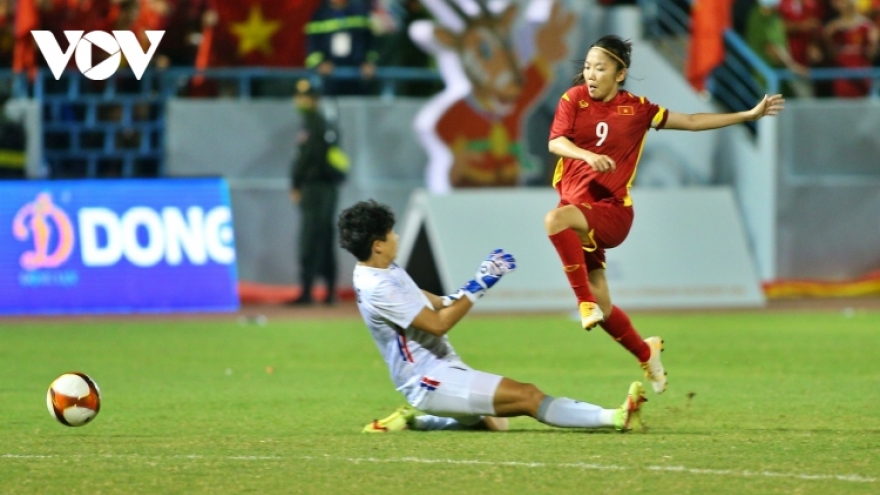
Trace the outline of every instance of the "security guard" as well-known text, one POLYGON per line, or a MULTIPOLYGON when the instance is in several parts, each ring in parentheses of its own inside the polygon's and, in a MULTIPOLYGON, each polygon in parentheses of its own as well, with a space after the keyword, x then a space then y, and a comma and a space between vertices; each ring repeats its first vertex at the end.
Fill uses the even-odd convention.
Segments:
POLYGON ((299 239, 300 270, 302 293, 299 298, 288 303, 294 305, 307 305, 312 303, 311 292, 315 277, 320 276, 324 280, 328 293, 325 303, 330 304, 335 301, 336 263, 336 247, 334 243, 335 229, 334 222, 340 186, 344 179, 349 166, 348 157, 339 149, 337 131, 326 122, 320 110, 318 93, 310 82, 304 79, 297 82, 294 102, 303 119, 303 125, 297 137, 298 155, 293 164, 291 175, 291 198, 294 204, 298 204, 301 212, 301 223, 299 239))

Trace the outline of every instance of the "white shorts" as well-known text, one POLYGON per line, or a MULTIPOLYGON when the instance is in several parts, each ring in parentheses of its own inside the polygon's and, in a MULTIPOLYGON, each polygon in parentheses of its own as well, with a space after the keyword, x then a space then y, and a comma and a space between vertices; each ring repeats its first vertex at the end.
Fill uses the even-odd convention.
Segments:
POLYGON ((419 391, 412 396, 410 405, 430 415, 459 418, 471 416, 494 416, 495 412, 493 401, 495 393, 502 379, 501 376, 474 370, 462 363, 448 363, 440 366, 423 375, 419 381, 419 391))

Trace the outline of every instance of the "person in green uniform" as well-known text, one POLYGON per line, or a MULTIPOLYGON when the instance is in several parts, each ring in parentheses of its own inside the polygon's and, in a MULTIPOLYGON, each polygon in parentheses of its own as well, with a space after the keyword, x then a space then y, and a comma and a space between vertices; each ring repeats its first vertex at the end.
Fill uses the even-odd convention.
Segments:
POLYGON ((300 208, 299 254, 300 274, 302 289, 301 296, 287 304, 294 305, 308 305, 313 303, 311 292, 316 277, 321 277, 327 289, 327 297, 324 302, 328 304, 335 302, 335 291, 337 270, 334 222, 340 186, 344 179, 349 165, 348 159, 338 146, 338 134, 334 126, 330 127, 320 111, 319 93, 309 80, 304 79, 297 82, 294 103, 301 115, 303 124, 297 136, 298 152, 291 171, 291 201, 300 208))
MULTIPOLYGON (((809 68, 797 62, 790 54, 786 37, 784 21, 779 12, 778 8, 779 0, 759 0, 750 10, 745 29, 745 41, 758 56, 772 68, 785 68, 803 78, 809 78, 809 68)), ((793 80, 783 84, 781 88, 782 93, 787 96, 811 96, 810 84, 802 80, 793 80)), ((755 73, 756 78, 762 86, 766 83, 761 76, 755 73)))

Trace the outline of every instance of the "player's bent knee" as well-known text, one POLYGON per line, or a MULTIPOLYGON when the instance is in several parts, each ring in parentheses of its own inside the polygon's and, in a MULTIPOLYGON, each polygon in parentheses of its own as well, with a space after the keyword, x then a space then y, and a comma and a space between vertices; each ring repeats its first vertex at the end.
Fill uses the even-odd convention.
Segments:
POLYGON ((557 219, 558 215, 557 210, 552 210, 545 215, 544 223, 546 231, 550 235, 557 233, 564 229, 558 225, 560 224, 557 219))
POLYGON ((544 223, 548 234, 552 235, 568 228, 574 227, 573 215, 580 215, 580 213, 575 206, 567 205, 562 207, 551 210, 545 217, 544 223))

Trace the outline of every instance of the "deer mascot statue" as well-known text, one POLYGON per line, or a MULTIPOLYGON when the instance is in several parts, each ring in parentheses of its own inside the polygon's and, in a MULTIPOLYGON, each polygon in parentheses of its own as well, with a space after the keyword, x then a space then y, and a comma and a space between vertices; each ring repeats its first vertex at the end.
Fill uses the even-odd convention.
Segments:
POLYGON ((425 51, 435 56, 445 84, 444 91, 432 98, 419 113, 415 122, 416 131, 429 156, 427 182, 429 190, 442 193, 459 187, 497 187, 517 185, 528 160, 520 138, 529 111, 552 81, 554 64, 567 55, 566 38, 574 23, 574 16, 552 0, 532 0, 526 8, 525 17, 530 29, 514 30, 518 10, 516 4, 501 1, 488 3, 484 0, 421 0, 437 21, 419 21, 410 26, 410 37, 425 51))

